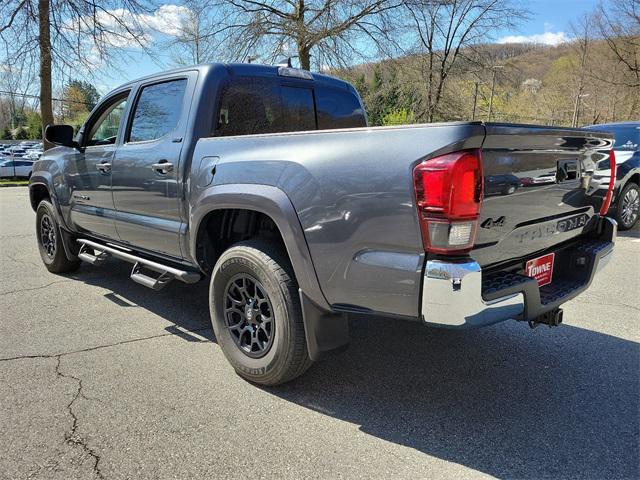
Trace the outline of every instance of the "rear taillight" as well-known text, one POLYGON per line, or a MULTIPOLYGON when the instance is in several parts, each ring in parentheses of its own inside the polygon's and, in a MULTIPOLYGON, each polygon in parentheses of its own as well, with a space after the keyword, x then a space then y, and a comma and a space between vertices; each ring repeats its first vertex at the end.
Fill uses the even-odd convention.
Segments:
POLYGON ((600 211, 600 215, 606 215, 610 207, 612 200, 615 183, 616 175, 616 163, 614 150, 610 150, 610 179, 607 193, 603 200, 600 211))
POLYGON ((413 174, 416 199, 424 249, 428 252, 446 254, 458 254, 470 251, 474 243, 482 200, 482 164, 479 150, 464 150, 423 161, 414 168, 413 174))

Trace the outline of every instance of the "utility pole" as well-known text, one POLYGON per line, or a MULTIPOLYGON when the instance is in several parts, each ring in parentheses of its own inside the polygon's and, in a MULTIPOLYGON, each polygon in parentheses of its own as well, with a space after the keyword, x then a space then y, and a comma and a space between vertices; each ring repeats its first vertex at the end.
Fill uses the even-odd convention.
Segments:
POLYGON ((496 75, 496 71, 505 67, 502 65, 495 65, 491 67, 493 71, 492 79, 492 83, 490 99, 488 115, 488 117, 487 121, 490 122, 491 118, 493 102, 495 87, 496 75))
POLYGON ((476 81, 475 84, 474 94, 473 105, 472 116, 472 120, 475 120, 476 110, 477 102, 477 98, 478 92, 479 82, 476 81))

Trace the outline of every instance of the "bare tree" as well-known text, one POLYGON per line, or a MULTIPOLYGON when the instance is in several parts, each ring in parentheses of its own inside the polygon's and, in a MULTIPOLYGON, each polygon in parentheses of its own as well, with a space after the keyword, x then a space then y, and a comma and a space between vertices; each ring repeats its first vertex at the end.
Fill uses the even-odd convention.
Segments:
POLYGON ((611 0, 609 4, 600 3, 594 15, 594 21, 597 34, 604 39, 620 64, 624 65, 629 75, 628 86, 640 87, 640 0, 611 0))
POLYGON ((590 95, 585 92, 585 82, 587 74, 589 53, 592 40, 590 33, 592 28, 591 19, 587 16, 583 16, 577 23, 572 25, 572 28, 575 40, 573 43, 573 48, 576 52, 578 61, 574 68, 576 72, 576 89, 574 107, 572 119, 572 126, 577 127, 579 123, 580 108, 582 98, 590 95))
POLYGON ((511 0, 406 0, 405 4, 410 22, 409 26, 415 33, 417 44, 413 46, 412 51, 417 54, 422 63, 419 80, 426 92, 418 115, 431 123, 440 115, 439 108, 449 76, 456 67, 460 66, 460 60, 464 59, 466 63, 472 64, 473 46, 490 42, 493 34, 501 29, 512 28, 517 22, 525 17, 526 12, 512 4, 511 0))
POLYGON ((18 118, 24 111, 29 99, 29 95, 36 91, 31 88, 35 79, 33 66, 28 64, 0 64, 0 97, 6 97, 7 101, 3 104, 7 107, 7 116, 9 120, 8 124, 14 129, 18 118))
POLYGON ((0 38, 4 52, 4 63, 11 64, 39 64, 40 90, 40 108, 43 126, 54 122, 52 99, 54 73, 65 68, 84 72, 88 75, 100 65, 107 64, 117 55, 122 55, 121 47, 133 45, 146 48, 149 41, 144 14, 150 11, 145 0, 14 0, 0 3, 0 38))
POLYGON ((318 70, 330 65, 343 66, 350 63, 354 57, 360 58, 377 55, 382 48, 386 48, 393 43, 390 37, 391 27, 391 12, 400 4, 402 0, 217 0, 217 14, 221 24, 215 31, 215 36, 223 46, 223 58, 245 61, 251 57, 272 61, 286 56, 297 57, 302 68, 310 69, 313 64, 318 70))
POLYGON ((185 9, 181 22, 175 26, 176 30, 175 34, 168 42, 169 53, 174 63, 182 65, 198 64, 213 61, 220 52, 220 41, 218 36, 224 29, 217 12, 216 0, 183 0, 181 6, 185 9))

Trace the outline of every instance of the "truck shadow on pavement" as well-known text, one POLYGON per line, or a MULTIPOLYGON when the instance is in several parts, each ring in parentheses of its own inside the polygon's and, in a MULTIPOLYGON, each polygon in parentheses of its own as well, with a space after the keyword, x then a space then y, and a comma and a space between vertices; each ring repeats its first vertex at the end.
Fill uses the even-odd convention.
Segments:
POLYGON ((209 318, 208 301, 208 282, 200 282, 194 285, 188 285, 176 280, 162 290, 157 292, 133 282, 129 278, 131 267, 128 263, 116 260, 108 260, 107 265, 99 267, 82 265, 79 271, 68 276, 73 279, 91 285, 110 290, 102 296, 122 308, 142 308, 161 317, 175 324, 165 327, 165 331, 191 342, 215 341, 209 318))
MULTIPOLYGON (((532 331, 524 324, 509 322, 479 330, 461 332, 424 328, 420 324, 379 318, 353 317, 350 321, 352 341, 348 351, 313 366, 305 375, 283 386, 262 390, 295 404, 356 425, 367 434, 501 478, 638 478, 640 461, 638 448, 640 384, 639 380, 640 350, 638 343, 567 325, 555 328, 540 327, 532 331)), ((215 341, 208 317, 208 284, 204 282, 191 286, 175 282, 157 294, 128 280, 129 265, 115 262, 94 274, 85 266, 72 278, 113 291, 105 296, 124 308, 140 306, 175 324, 164 329, 189 341, 215 341)))
POLYGON ((459 332, 424 328, 420 325, 385 319, 354 318, 351 322, 352 340, 349 350, 333 359, 315 365, 307 374, 283 387, 264 389, 272 394, 321 413, 358 425, 366 433, 500 478, 639 478, 638 433, 640 427, 638 414, 640 349, 637 343, 566 325, 553 329, 546 327, 530 331, 527 325, 509 322, 482 330, 459 332))

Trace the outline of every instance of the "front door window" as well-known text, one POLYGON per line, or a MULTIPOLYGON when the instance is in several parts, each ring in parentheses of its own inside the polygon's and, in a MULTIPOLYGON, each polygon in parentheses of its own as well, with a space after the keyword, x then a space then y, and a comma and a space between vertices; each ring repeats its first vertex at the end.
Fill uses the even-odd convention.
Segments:
POLYGON ((87 146, 104 145, 110 145, 115 144, 123 115, 126 107, 127 95, 116 100, 103 111, 89 129, 88 139, 86 143, 87 146))

